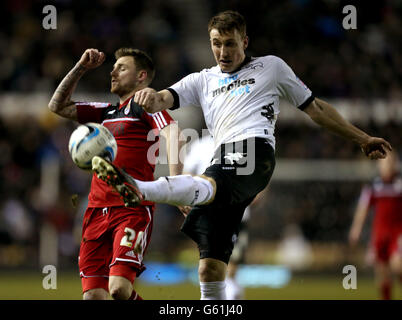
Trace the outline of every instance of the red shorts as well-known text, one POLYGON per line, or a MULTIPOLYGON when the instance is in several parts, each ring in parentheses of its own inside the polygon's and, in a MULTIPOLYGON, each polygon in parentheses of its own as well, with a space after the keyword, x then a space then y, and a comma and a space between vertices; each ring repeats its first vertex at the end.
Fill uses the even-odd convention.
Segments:
POLYGON ((82 284, 83 292, 96 288, 102 288, 108 291, 108 281, 109 276, 123 276, 132 282, 145 268, 142 262, 144 254, 148 246, 151 235, 153 223, 153 207, 147 206, 139 206, 134 208, 118 207, 96 208, 87 208, 84 217, 83 223, 82 238, 78 262, 82 284), (135 243, 141 243, 141 252, 137 254, 133 251, 135 243))
POLYGON ((376 260, 383 262, 388 262, 390 258, 393 254, 398 253, 402 256, 402 227, 401 229, 391 230, 375 231, 373 234, 373 243, 375 254, 376 260))

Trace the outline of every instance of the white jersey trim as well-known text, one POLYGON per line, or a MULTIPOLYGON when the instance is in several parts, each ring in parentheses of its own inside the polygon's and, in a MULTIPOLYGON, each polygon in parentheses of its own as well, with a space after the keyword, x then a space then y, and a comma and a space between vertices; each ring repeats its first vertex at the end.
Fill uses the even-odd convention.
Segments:
POLYGON ((136 118, 117 118, 113 119, 108 119, 103 121, 102 124, 105 123, 117 122, 124 121, 140 121, 140 119, 136 118))

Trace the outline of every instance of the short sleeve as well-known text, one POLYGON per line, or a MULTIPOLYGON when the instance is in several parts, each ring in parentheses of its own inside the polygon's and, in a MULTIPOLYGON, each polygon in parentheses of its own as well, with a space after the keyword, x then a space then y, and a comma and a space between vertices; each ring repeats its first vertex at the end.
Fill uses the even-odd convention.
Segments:
POLYGON ((175 98, 175 104, 172 109, 173 110, 178 108, 181 106, 191 105, 200 106, 199 89, 200 91, 202 87, 201 78, 201 73, 192 73, 182 79, 167 89, 171 92, 175 92, 178 96, 176 98, 174 93, 172 93, 175 98))
POLYGON ((153 128, 151 129, 156 129, 158 132, 167 126, 171 124, 171 122, 174 122, 173 118, 171 117, 167 111, 163 110, 164 111, 153 113, 154 114, 144 112, 143 115, 144 120, 153 128))
POLYGON ((276 73, 277 85, 279 92, 280 96, 287 100, 291 104, 303 110, 306 107, 314 100, 311 90, 298 78, 290 67, 283 60, 276 56, 276 73))
POLYGON ((363 188, 358 201, 358 206, 361 207, 365 207, 367 208, 372 205, 373 201, 373 195, 372 188, 369 186, 367 185, 363 187, 363 188))
POLYGON ((79 123, 83 123, 92 122, 100 123, 104 120, 104 116, 106 109, 112 105, 110 103, 90 102, 76 102, 77 112, 77 119, 79 123))

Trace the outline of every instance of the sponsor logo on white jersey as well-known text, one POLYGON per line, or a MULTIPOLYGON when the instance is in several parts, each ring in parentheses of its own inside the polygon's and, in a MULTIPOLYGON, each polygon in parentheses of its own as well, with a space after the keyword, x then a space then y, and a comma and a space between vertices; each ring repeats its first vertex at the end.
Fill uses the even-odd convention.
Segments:
POLYGON ((240 95, 244 93, 250 93, 250 87, 249 85, 255 84, 255 79, 253 78, 247 79, 243 79, 243 80, 238 78, 238 74, 233 76, 221 79, 218 80, 219 89, 213 89, 212 93, 213 97, 215 97, 221 94, 229 91, 231 96, 236 96, 240 95))

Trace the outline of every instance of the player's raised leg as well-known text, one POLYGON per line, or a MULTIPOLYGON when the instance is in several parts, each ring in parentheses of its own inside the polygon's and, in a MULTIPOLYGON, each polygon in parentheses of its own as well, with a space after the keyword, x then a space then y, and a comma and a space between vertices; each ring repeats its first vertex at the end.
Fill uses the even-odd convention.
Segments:
POLYGON ((204 176, 181 175, 175 176, 162 177, 155 181, 142 181, 134 179, 129 175, 106 160, 97 156, 92 159, 92 170, 96 173, 98 177, 106 182, 110 185, 122 196, 126 206, 137 206, 142 200, 146 200, 158 203, 165 203, 177 206, 191 206, 203 204, 207 204, 213 201, 216 190, 216 183, 212 178, 204 176))
POLYGON ((123 198, 124 202, 127 207, 133 207, 139 204, 143 199, 143 197, 136 184, 135 180, 123 170, 119 169, 109 162, 101 157, 95 156, 92 160, 92 170, 98 175, 96 176, 111 185, 123 198))

